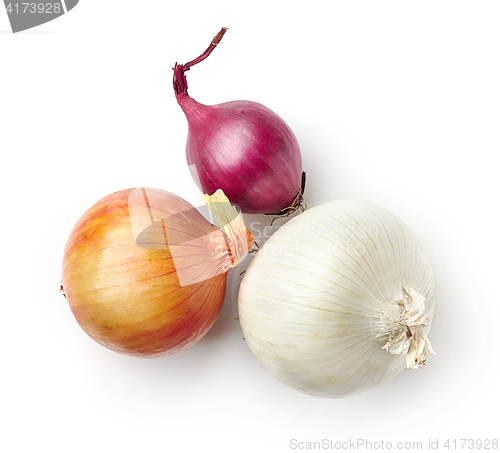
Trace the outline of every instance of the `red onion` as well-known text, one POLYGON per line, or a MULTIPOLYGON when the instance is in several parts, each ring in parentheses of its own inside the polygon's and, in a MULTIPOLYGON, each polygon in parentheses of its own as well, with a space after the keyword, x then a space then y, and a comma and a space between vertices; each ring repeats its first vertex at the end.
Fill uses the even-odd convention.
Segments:
POLYGON ((220 187, 231 201, 239 206, 244 213, 261 213, 279 215, 289 214, 301 206, 305 182, 299 145, 295 136, 289 126, 275 113, 261 104, 249 101, 235 101, 209 106, 198 103, 188 95, 185 73, 193 66, 207 58, 221 40, 227 29, 223 28, 215 37, 204 53, 197 58, 183 65, 176 64, 174 69, 173 84, 177 101, 187 117, 189 128, 186 150, 188 164, 194 180, 203 193, 212 193, 220 187))
POLYGON ((214 214, 222 230, 209 223, 196 209, 176 195, 156 189, 137 188, 120 191, 103 198, 88 210, 76 224, 68 240, 64 253, 62 279, 62 288, 75 318, 84 331, 97 342, 119 353, 143 357, 155 357, 173 354, 192 346, 206 334, 217 318, 224 299, 227 274, 250 248, 253 238, 236 211, 219 192, 208 198, 207 203, 214 214))

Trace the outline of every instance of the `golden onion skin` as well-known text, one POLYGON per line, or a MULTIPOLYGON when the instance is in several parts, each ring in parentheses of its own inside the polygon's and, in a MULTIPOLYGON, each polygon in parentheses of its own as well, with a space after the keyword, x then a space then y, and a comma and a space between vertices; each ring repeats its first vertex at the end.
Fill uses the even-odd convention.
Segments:
MULTIPOLYGON (((180 239, 193 237, 197 241, 197 256, 189 245, 177 251, 175 263, 166 239, 163 248, 147 248, 137 245, 131 223, 129 199, 134 188, 114 193, 100 200, 83 215, 72 230, 64 252, 62 276, 63 288, 74 317, 83 330, 98 343, 118 353, 142 357, 158 357, 170 355, 189 348, 205 335, 217 319, 223 303, 227 273, 233 265, 227 263, 227 247, 222 232, 207 221, 189 203, 170 193, 155 189, 147 189, 149 213, 158 218, 181 212, 179 216, 170 217, 172 223, 158 222, 153 226, 161 237, 181 235, 180 239), (207 279, 182 286, 177 272, 191 273, 194 279, 207 267, 206 262, 219 263, 219 274, 207 279), (200 267, 199 250, 202 250, 202 262, 200 267)), ((136 214, 134 221, 139 222, 136 214)))

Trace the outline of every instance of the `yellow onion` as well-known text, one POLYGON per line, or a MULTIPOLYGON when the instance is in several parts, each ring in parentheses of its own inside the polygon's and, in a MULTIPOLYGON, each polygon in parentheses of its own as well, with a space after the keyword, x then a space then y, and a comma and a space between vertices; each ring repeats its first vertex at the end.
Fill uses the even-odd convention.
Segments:
POLYGON ((132 356, 155 357, 170 355, 192 346, 205 335, 217 319, 224 299, 227 274, 247 252, 253 242, 253 236, 244 226, 240 216, 221 191, 205 198, 221 229, 212 225, 191 205, 176 195, 157 189, 136 188, 119 191, 100 200, 83 215, 72 230, 64 252, 62 276, 63 289, 75 319, 85 332, 98 343, 114 351, 132 356))

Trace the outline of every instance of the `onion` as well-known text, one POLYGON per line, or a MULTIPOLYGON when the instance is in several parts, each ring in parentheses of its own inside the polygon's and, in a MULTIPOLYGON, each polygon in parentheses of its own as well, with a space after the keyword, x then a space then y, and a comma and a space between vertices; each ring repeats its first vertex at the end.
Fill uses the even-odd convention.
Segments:
POLYGON ((224 299, 227 274, 247 252, 253 241, 253 236, 244 226, 240 216, 220 191, 206 200, 223 230, 215 227, 187 202, 175 195, 161 190, 139 188, 119 191, 100 200, 83 215, 72 230, 65 249, 63 261, 62 280, 65 295, 76 320, 85 332, 97 342, 119 353, 143 357, 156 357, 168 355, 187 349, 203 337, 211 327, 218 316, 224 299))
POLYGON ((287 385, 303 393, 324 397, 345 397, 389 381, 406 368, 419 368, 427 362, 427 348, 433 352, 428 337, 434 312, 434 282, 430 263, 409 228, 389 211, 370 204, 356 201, 335 201, 315 207, 296 217, 279 229, 263 246, 250 264, 241 283, 238 300, 240 322, 248 345, 261 364, 275 377, 287 385))
POLYGON ((297 210, 301 205, 305 182, 299 145, 295 136, 289 126, 274 112, 260 104, 249 101, 235 101, 209 106, 198 103, 188 95, 185 73, 193 66, 207 58, 221 40, 226 30, 224 27, 216 36, 204 53, 194 60, 181 66, 176 63, 174 70, 173 84, 177 101, 184 112, 188 121, 189 128, 186 149, 187 161, 194 180, 203 193, 212 193, 220 187, 232 202, 238 205, 244 213, 261 213, 279 215, 287 215, 297 210))

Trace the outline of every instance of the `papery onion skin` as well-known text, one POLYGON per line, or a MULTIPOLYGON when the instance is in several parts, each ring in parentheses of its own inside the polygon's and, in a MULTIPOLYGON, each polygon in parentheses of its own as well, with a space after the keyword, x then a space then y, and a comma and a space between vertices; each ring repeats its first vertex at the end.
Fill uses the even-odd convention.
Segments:
MULTIPOLYGON (((181 267, 189 271, 191 257, 179 258, 175 264, 168 246, 156 249, 139 247, 132 232, 129 198, 134 189, 126 189, 112 194, 100 200, 83 215, 72 230, 65 249, 63 261, 62 283, 67 300, 77 322, 88 335, 103 346, 122 354, 141 357, 159 357, 173 354, 189 348, 205 335, 218 317, 224 298, 227 273, 231 265, 220 264, 228 269, 211 278, 186 286, 181 286, 178 273, 181 267)), ((208 244, 212 241, 217 242, 212 249, 206 249, 211 259, 217 259, 217 254, 228 253, 223 235, 210 234, 218 229, 205 220, 189 203, 170 193, 155 189, 147 189, 151 211, 157 218, 166 216, 170 213, 183 212, 174 218, 170 230, 178 228, 182 231, 173 233, 195 238, 208 244)), ((154 225, 162 237, 168 228, 164 224, 154 225)), ((248 248, 254 239, 249 235, 248 248)))
MULTIPOLYGON (((434 312, 435 291, 431 266, 413 234, 405 224, 390 212, 371 204, 355 201, 336 201, 311 208, 296 217, 282 227, 266 242, 250 264, 241 283, 238 299, 239 317, 246 342, 261 364, 275 377, 287 385, 301 392, 316 396, 334 398, 346 397, 387 382, 406 368, 407 354, 390 353, 384 349, 401 326, 388 317, 392 302, 406 288, 413 294, 414 289, 425 298, 422 316, 426 321, 416 329, 422 329, 425 337, 429 332, 434 312)), ((407 340, 403 325, 403 340, 407 340)), ((425 363, 423 355, 420 362, 425 363)))
POLYGON ((225 28, 216 36, 212 44, 202 56, 184 65, 175 65, 173 83, 177 101, 186 115, 189 127, 186 148, 187 161, 194 180, 203 193, 212 193, 220 187, 231 201, 239 206, 243 213, 285 214, 294 210, 301 203, 304 190, 304 181, 300 148, 294 133, 284 120, 268 108, 258 103, 240 100, 209 106, 198 103, 188 95, 185 72, 208 56, 218 43, 225 32, 225 28))

